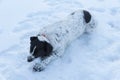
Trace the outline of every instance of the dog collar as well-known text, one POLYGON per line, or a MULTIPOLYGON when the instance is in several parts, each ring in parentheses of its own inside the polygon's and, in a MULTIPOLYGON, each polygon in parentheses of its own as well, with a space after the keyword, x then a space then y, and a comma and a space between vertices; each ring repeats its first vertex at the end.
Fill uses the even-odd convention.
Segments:
POLYGON ((45 34, 40 34, 42 35, 38 35, 38 39, 41 41, 45 41, 49 43, 50 43, 50 42, 46 36, 45 34))

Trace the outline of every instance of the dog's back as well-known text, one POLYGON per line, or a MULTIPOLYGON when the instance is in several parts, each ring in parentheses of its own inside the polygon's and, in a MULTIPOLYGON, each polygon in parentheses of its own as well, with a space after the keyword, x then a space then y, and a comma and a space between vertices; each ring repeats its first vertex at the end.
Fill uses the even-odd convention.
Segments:
POLYGON ((48 26, 43 29, 41 33, 44 33, 51 42, 52 45, 57 48, 59 46, 67 45, 68 44, 72 41, 77 38, 85 32, 86 32, 91 29, 95 26, 94 22, 95 24, 93 17, 92 19, 92 15, 87 11, 83 10, 79 10, 77 11, 76 11, 69 15, 64 21, 60 21, 54 24, 48 26), (90 29, 88 29, 89 27, 90 29))

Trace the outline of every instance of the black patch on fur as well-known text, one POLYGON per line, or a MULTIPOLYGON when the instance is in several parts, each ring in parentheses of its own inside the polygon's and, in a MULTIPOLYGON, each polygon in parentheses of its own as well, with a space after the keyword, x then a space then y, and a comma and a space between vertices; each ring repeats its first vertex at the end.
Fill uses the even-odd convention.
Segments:
POLYGON ((31 52, 33 57, 34 56, 36 58, 41 57, 42 59, 47 57, 51 55, 52 53, 53 48, 51 44, 45 41, 39 41, 38 37, 30 37, 30 42, 31 40, 30 45, 30 54, 31 52))
POLYGON ((70 14, 73 15, 76 13, 74 12, 72 13, 70 14))
POLYGON ((85 22, 88 23, 89 23, 91 19, 91 15, 88 11, 84 10, 83 10, 85 22))
POLYGON ((45 47, 44 48, 45 54, 42 56, 46 56, 44 57, 49 56, 53 53, 52 52, 53 48, 52 45, 45 41, 44 44, 45 47))
POLYGON ((31 38, 30 36, 30 41, 34 41, 32 40, 39 39, 35 36, 32 36, 31 38))

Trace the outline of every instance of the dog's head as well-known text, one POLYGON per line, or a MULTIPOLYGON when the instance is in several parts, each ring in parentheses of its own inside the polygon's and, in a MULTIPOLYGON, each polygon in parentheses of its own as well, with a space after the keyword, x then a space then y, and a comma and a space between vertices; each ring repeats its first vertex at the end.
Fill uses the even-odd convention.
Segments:
POLYGON ((30 38, 30 57, 29 55, 27 61, 30 62, 39 57, 42 58, 44 58, 50 55, 51 55, 53 48, 51 44, 46 41, 42 41, 37 38, 39 37, 33 36, 31 37, 30 38))

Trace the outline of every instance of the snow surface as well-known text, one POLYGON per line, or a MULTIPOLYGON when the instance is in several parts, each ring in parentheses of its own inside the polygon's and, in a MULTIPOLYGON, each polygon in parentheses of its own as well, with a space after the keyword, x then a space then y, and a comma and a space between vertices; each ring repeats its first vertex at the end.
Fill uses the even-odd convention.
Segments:
POLYGON ((120 0, 18 0, 0 0, 0 80, 120 80, 120 0), (60 58, 50 64, 44 71, 40 72, 32 72, 32 64, 34 63, 27 63, 27 62, 26 58, 29 53, 29 37, 33 35, 36 35, 41 28, 45 26, 58 21, 65 18, 68 14, 79 9, 84 9, 88 10, 93 13, 96 18, 98 22, 98 26, 94 32, 90 34, 86 34, 82 35, 79 39, 75 40, 67 49, 64 56, 60 58))

